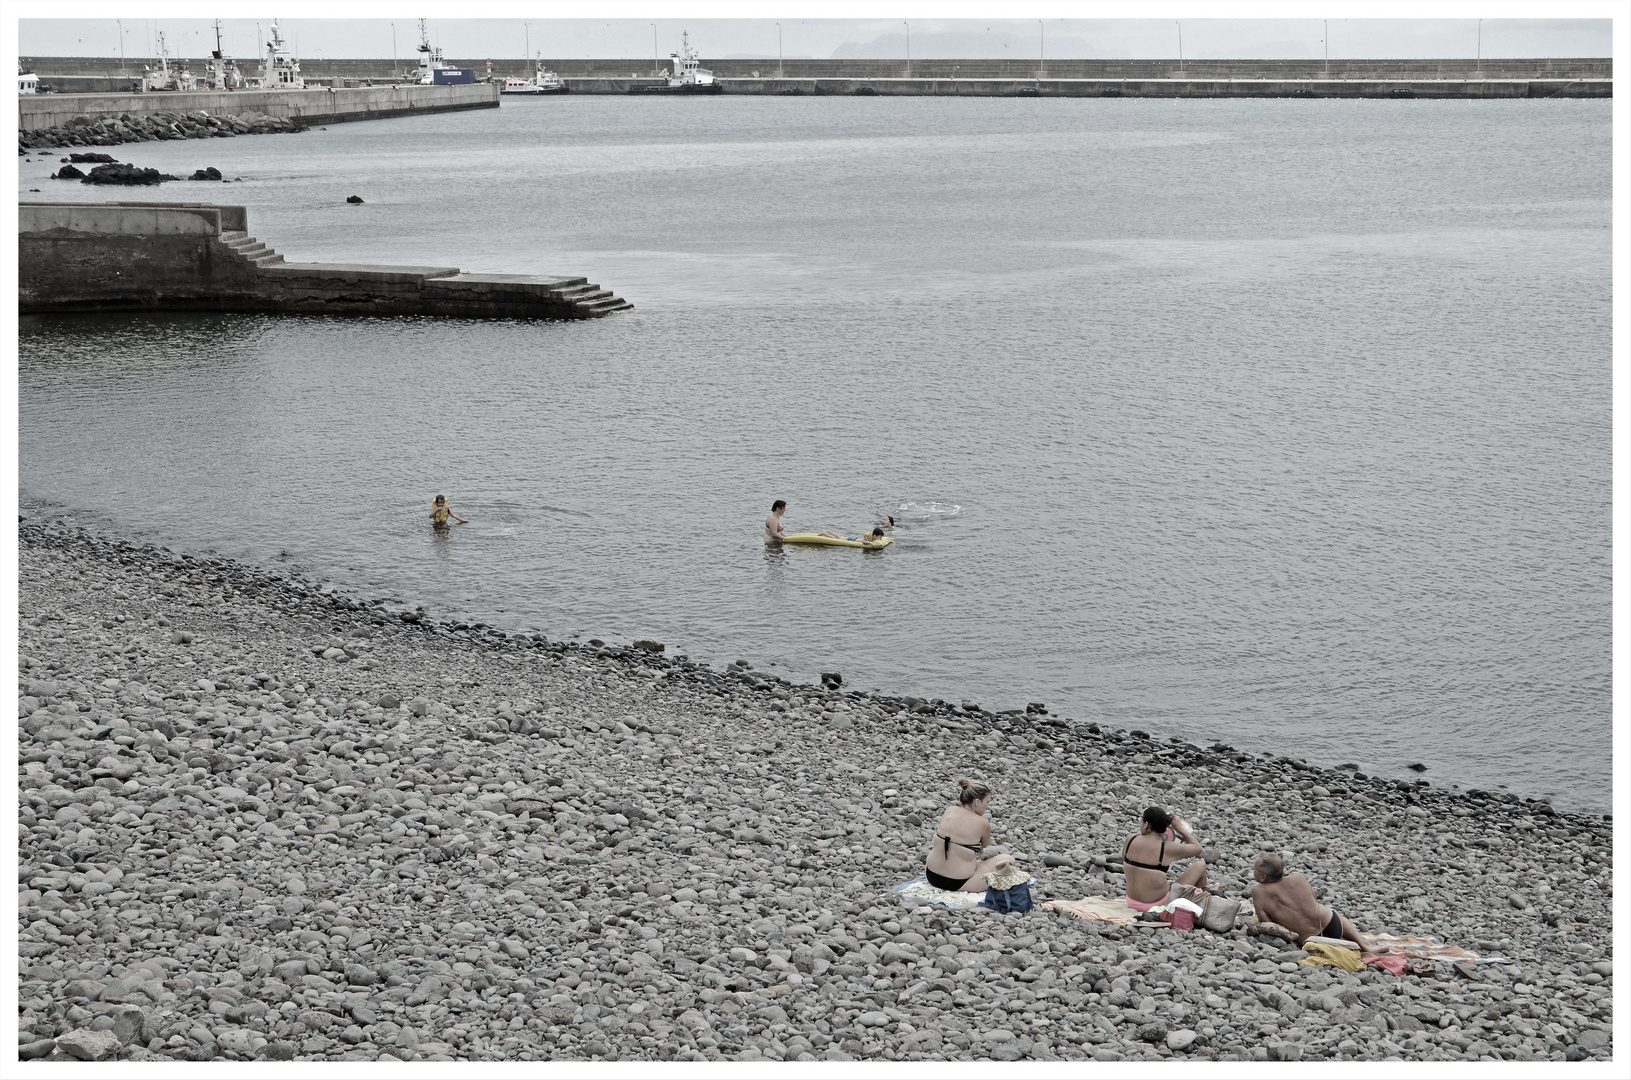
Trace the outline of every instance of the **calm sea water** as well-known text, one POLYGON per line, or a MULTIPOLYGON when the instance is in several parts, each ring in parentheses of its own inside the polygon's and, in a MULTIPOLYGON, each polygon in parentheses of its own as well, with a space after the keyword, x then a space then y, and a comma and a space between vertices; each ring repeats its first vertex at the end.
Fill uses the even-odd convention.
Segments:
MULTIPOLYGON (((253 232, 291 259, 458 265, 466 270, 585 274, 635 303, 635 313, 582 324, 180 315, 24 319, 20 347, 20 482, 24 493, 92 511, 157 539, 306 569, 432 608, 565 636, 657 637, 682 653, 806 676, 838 669, 850 684, 1009 708, 1040 700, 1055 712, 1397 775, 1421 761, 1435 781, 1558 795, 1559 804, 1606 808, 1610 797, 1610 102, 566 98, 505 103, 501 110, 347 125, 302 135, 122 147, 121 158, 182 174, 212 164, 241 183, 165 185, 156 198, 247 203, 253 232), (779 496, 795 529, 861 529, 891 511, 904 523, 888 551, 763 548, 760 522, 779 496), (439 491, 472 523, 438 538, 425 517, 439 491)), ((56 160, 22 163, 24 198, 115 199, 124 195, 43 179, 56 160)))

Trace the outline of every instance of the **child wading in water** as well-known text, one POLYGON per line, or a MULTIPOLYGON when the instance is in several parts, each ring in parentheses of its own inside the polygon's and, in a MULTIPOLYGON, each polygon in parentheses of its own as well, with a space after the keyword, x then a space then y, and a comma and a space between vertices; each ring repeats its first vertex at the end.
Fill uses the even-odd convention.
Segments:
POLYGON ((434 527, 439 529, 448 527, 449 517, 461 523, 468 523, 467 520, 453 513, 445 495, 439 494, 435 496, 430 516, 434 527))

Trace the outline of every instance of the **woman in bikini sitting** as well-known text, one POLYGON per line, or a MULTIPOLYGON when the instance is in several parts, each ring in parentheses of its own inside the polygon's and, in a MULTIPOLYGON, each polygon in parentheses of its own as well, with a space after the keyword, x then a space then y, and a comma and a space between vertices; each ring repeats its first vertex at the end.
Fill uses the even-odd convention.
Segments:
POLYGON ((945 891, 984 893, 987 888, 985 875, 996 869, 990 849, 991 827, 985 816, 993 793, 986 785, 959 778, 959 804, 948 807, 943 813, 926 859, 925 871, 928 884, 945 891))
POLYGON ((1145 911, 1166 904, 1168 892, 1168 869, 1173 862, 1194 857, 1196 861, 1177 878, 1179 883, 1204 889, 1206 885, 1206 866, 1199 857, 1203 849, 1185 822, 1159 807, 1150 807, 1144 813, 1140 832, 1129 837, 1123 851, 1127 904, 1136 910, 1145 911))

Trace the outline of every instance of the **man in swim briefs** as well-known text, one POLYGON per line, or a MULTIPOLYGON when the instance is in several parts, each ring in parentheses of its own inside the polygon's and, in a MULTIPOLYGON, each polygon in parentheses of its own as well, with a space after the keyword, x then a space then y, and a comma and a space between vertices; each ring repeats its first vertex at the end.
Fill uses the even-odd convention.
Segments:
POLYGON ((787 507, 785 500, 778 499, 773 503, 770 515, 766 518, 764 542, 768 545, 777 544, 785 539, 785 531, 782 524, 782 519, 787 507))
POLYGON ((1258 918, 1281 925, 1296 934, 1299 947, 1310 937, 1324 937, 1354 942, 1364 954, 1382 952, 1375 941, 1361 934, 1350 920, 1318 902, 1307 879, 1299 873, 1285 874, 1282 857, 1272 853, 1262 853, 1254 863, 1254 877, 1258 883, 1250 894, 1258 918))

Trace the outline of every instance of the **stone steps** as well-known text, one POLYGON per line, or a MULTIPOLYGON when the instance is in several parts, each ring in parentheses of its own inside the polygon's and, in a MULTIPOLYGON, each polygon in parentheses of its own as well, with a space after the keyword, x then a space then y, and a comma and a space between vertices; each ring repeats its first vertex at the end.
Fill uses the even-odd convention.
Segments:
POLYGON ((285 259, 264 243, 244 232, 223 231, 220 235, 221 243, 229 249, 240 261, 256 266, 282 264, 285 259))

